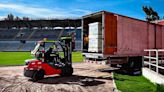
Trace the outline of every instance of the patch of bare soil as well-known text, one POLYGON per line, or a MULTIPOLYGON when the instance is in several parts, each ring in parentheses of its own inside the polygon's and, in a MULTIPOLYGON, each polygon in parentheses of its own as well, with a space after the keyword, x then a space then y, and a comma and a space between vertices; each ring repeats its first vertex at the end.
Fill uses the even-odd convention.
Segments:
POLYGON ((23 76, 23 68, 24 66, 3 67, 0 67, 0 92, 113 92, 113 84, 112 80, 111 73, 107 72, 101 72, 97 70, 102 69, 109 68, 109 67, 104 65, 100 65, 84 63, 75 63, 73 64, 74 70, 73 76, 67 77, 62 77, 57 75, 53 76, 48 76, 43 79, 38 81, 39 82, 32 82, 30 79, 23 76))

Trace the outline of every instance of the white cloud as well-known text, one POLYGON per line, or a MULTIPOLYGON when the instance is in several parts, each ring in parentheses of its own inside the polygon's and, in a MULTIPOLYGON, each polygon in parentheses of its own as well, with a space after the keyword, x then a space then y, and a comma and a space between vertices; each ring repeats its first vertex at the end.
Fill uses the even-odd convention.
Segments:
POLYGON ((75 17, 79 17, 84 14, 90 13, 91 12, 87 10, 77 9, 73 9, 67 10, 59 8, 50 9, 41 7, 37 7, 26 5, 10 4, 2 4, 1 2, 0 6, 0 10, 10 11, 15 12, 21 14, 25 16, 30 16, 40 18, 49 18, 47 17, 52 18, 66 18, 75 17))
POLYGON ((143 3, 150 4, 151 2, 152 1, 146 0, 144 0, 143 3))
POLYGON ((4 19, 5 18, 7 17, 5 16, 0 16, 0 20, 4 19))
POLYGON ((91 13, 92 12, 88 10, 78 9, 74 9, 74 11, 78 12, 82 13, 80 12, 87 14, 91 13))

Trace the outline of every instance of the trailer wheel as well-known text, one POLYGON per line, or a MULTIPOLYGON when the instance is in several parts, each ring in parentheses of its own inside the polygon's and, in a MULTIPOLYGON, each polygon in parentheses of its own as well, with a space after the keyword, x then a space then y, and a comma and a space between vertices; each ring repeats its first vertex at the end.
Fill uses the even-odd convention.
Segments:
POLYGON ((37 81, 43 79, 44 77, 44 70, 38 70, 40 71, 35 71, 32 77, 33 82, 34 81, 37 81))
POLYGON ((129 62, 130 60, 130 67, 135 69, 139 69, 142 68, 142 57, 133 57, 135 58, 130 58, 129 62))
POLYGON ((122 70, 127 70, 125 71, 129 74, 136 75, 140 75, 141 74, 142 62, 142 57, 130 57, 128 61, 128 63, 122 64, 122 70))
POLYGON ((134 68, 136 69, 137 68, 142 68, 142 57, 130 57, 127 63, 122 64, 122 68, 132 68, 130 69, 134 68))
POLYGON ((61 69, 62 71, 60 75, 61 76, 71 76, 73 73, 73 68, 69 66, 65 67, 64 67, 61 69))

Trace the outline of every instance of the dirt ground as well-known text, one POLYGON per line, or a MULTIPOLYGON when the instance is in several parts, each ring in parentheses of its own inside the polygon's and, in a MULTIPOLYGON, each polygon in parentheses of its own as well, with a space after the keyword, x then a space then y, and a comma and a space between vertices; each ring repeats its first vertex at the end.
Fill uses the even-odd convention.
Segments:
POLYGON ((62 77, 57 75, 53 76, 48 76, 43 79, 44 80, 40 80, 37 82, 32 82, 30 79, 23 76, 23 68, 24 66, 3 67, 0 67, 0 92, 113 92, 113 84, 112 80, 111 73, 107 72, 100 72, 99 70, 108 68, 110 66, 92 64, 86 63, 75 63, 73 64, 74 70, 73 76, 67 77, 62 77))

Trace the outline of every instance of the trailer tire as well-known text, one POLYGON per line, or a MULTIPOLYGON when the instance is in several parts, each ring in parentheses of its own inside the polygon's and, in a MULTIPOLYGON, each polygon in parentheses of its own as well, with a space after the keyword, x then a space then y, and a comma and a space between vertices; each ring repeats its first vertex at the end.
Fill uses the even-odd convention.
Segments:
POLYGON ((37 81, 43 79, 45 74, 44 71, 45 70, 38 70, 40 71, 35 71, 32 77, 33 82, 34 81, 37 81))
POLYGON ((127 73, 131 75, 141 75, 142 71, 141 73, 142 63, 142 57, 130 57, 128 61, 128 63, 122 64, 122 70, 126 70, 127 73))
POLYGON ((139 68, 137 69, 142 68, 142 57, 131 57, 129 58, 127 63, 122 64, 122 68, 132 68, 130 69, 134 68, 133 69, 139 68))
POLYGON ((133 57, 135 58, 130 58, 129 62, 130 60, 130 67, 135 69, 139 69, 142 68, 142 57, 133 57))

